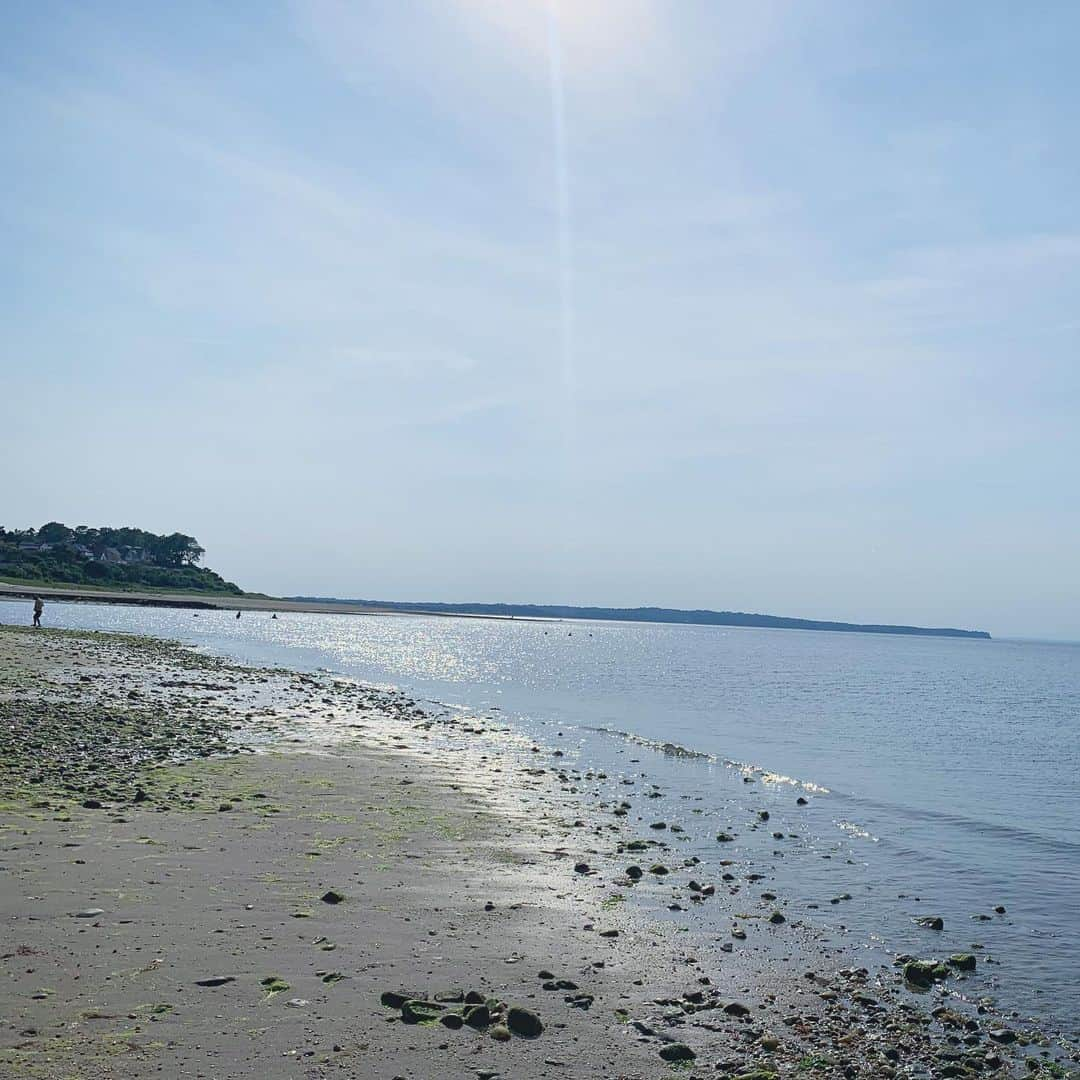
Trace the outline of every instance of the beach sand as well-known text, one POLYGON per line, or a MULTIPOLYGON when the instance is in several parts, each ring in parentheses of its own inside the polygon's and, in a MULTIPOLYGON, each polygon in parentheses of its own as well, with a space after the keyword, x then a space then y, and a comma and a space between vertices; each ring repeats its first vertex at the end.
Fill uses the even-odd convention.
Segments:
MULTIPOLYGON (((1009 1076, 1031 1035, 934 992, 915 1000, 894 973, 852 968, 818 948, 812 928, 768 918, 783 901, 764 901, 743 882, 725 885, 716 867, 685 865, 668 842, 590 798, 589 776, 564 767, 556 751, 530 745, 491 717, 434 720, 407 697, 328 677, 245 668, 164 642, 116 635, 0 628, 0 916, 3 981, 0 985, 0 1075, 33 1078, 249 1077, 522 1078, 536 1077, 781 1076, 1009 1076), (636 889, 682 907, 726 907, 743 937, 695 931, 632 901, 636 889), (470 991, 489 1002, 490 1023, 473 1026, 440 1018, 467 1012, 455 999, 470 991), (437 1003, 403 1010, 388 994, 437 1003), (646 869, 641 886, 624 873, 635 862, 646 869), (693 877, 715 892, 690 889, 693 877)), ((1049 1069, 1052 1047, 1033 1045, 1037 1070, 1049 1069)))

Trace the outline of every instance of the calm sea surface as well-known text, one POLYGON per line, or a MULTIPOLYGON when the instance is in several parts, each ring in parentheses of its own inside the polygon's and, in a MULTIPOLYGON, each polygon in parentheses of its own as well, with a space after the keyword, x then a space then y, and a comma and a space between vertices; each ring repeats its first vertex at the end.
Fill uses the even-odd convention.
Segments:
MULTIPOLYGON (((688 850, 716 862, 718 827, 737 833, 727 857, 770 860, 769 887, 789 901, 789 915, 814 920, 844 945, 941 955, 980 945, 980 974, 970 991, 1055 1024, 1074 1037, 1080 1028, 1080 811, 1080 649, 1079 645, 642 624, 556 623, 417 617, 246 613, 240 620, 226 613, 50 603, 46 624, 162 634, 240 659, 310 670, 323 668, 403 690, 453 710, 494 711, 578 764, 608 771, 613 780, 634 776, 637 793, 654 780, 665 794, 641 813, 686 824, 688 850), (938 936, 913 926, 913 916, 941 914, 947 929, 938 936), (746 829, 758 808, 772 815, 766 831, 746 829), (669 743, 703 756, 685 757, 661 746, 669 743), (834 906, 828 900, 845 892, 852 898, 834 906)), ((0 601, 0 622, 29 622, 29 604, 0 601)))

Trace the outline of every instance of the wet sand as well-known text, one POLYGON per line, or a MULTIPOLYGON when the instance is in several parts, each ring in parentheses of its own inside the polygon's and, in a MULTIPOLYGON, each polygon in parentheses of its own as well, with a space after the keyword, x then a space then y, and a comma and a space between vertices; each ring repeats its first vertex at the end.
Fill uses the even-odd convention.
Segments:
POLYGON ((900 1076, 1062 1076, 1068 1063, 1049 1041, 935 988, 916 998, 895 969, 868 971, 821 947, 814 929, 791 919, 745 866, 695 864, 677 855, 677 838, 643 826, 625 807, 598 799, 600 778, 566 767, 557 751, 524 742, 493 717, 433 718, 404 696, 326 677, 246 668, 156 640, 113 635, 0 628, 0 914, 3 981, 0 985, 0 1075, 35 1077, 413 1077, 900 1076), (667 907, 727 912, 732 930, 721 935, 653 913, 667 907), (478 1013, 456 999, 470 992, 485 1003, 478 1013), (397 996, 432 1004, 401 1007, 397 996))

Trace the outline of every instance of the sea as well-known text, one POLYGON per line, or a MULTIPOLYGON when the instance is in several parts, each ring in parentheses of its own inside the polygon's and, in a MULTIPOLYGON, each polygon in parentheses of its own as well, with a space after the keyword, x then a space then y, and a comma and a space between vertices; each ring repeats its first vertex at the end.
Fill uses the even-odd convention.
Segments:
MULTIPOLYGON (((339 614, 232 612, 48 603, 47 625, 162 635, 239 661, 334 673, 408 693, 436 712, 497 717, 540 745, 563 749, 566 765, 608 774, 612 797, 632 792, 636 815, 645 791, 660 793, 641 814, 683 824, 685 850, 716 861, 718 830, 735 836, 722 853, 732 859, 770 848, 769 888, 785 900, 787 915, 808 921, 856 956, 940 956, 975 950, 980 970, 967 992, 1076 1040, 1080 1032, 1080 643, 968 639, 638 623, 339 614), (930 932, 913 921, 929 914, 943 918, 944 931, 930 932)), ((0 600, 0 622, 29 623, 30 604, 0 600)))

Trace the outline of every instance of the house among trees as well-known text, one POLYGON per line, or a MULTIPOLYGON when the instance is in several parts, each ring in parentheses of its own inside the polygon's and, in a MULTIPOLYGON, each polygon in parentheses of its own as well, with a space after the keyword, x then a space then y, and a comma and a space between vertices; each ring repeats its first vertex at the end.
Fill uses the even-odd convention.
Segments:
POLYGON ((220 591, 238 594, 241 590, 212 571, 198 566, 205 552, 194 537, 179 533, 160 535, 131 527, 116 528, 79 526, 72 528, 58 522, 50 522, 38 528, 7 530, 0 525, 0 573, 23 580, 77 584, 108 584, 220 591))

